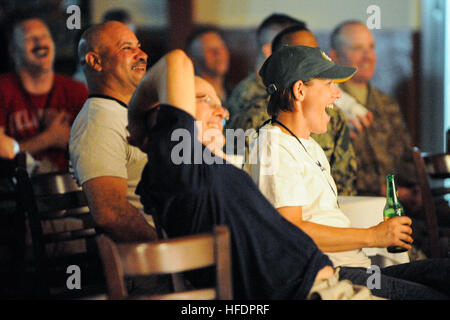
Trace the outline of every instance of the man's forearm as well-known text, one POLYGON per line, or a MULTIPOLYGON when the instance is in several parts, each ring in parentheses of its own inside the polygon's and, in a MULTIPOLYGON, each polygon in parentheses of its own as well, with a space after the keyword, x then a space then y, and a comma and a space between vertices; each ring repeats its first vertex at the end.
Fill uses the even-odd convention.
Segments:
POLYGON ((111 219, 107 220, 100 219, 95 219, 95 216, 99 215, 94 213, 94 219, 96 220, 97 224, 101 227, 116 241, 126 242, 135 241, 153 241, 158 239, 156 231, 147 221, 140 211, 128 202, 127 208, 123 211, 110 214, 111 219))
POLYGON ((51 138, 47 132, 44 132, 25 140, 20 141, 19 144, 20 147, 20 151, 24 152, 28 152, 32 154, 48 149, 52 145, 51 140, 51 138))
POLYGON ((149 241, 157 239, 157 232, 146 220, 140 210, 133 206, 127 199, 127 180, 123 178, 107 176, 90 179, 82 185, 92 215, 96 224, 107 232, 114 240, 121 241, 149 241))

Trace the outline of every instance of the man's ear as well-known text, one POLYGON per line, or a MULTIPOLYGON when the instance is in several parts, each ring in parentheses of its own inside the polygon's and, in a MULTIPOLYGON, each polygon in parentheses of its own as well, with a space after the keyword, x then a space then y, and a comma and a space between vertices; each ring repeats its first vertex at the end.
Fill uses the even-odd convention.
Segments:
POLYGON ((89 51, 85 56, 85 63, 89 66, 96 71, 101 71, 102 69, 101 63, 101 59, 98 54, 92 51, 89 51))
POLYGON ((272 54, 272 45, 271 43, 267 43, 262 46, 262 51, 266 59, 272 54))
POLYGON ((330 49, 329 51, 329 55, 331 59, 335 62, 339 62, 338 54, 336 50, 334 49, 330 49))
POLYGON ((305 95, 306 93, 305 91, 306 87, 303 81, 301 80, 299 80, 295 82, 291 89, 292 89, 295 100, 297 100, 301 102, 305 99, 305 95))

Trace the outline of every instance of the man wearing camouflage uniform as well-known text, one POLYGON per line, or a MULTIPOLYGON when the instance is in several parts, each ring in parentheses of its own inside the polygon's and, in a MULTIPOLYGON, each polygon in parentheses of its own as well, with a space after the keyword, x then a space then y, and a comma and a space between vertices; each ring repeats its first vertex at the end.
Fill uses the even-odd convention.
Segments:
MULTIPOLYGON (((327 132, 323 134, 311 134, 311 136, 323 149, 330 163, 332 175, 336 183, 339 195, 355 195, 356 170, 357 170, 354 150, 349 135, 349 130, 346 124, 346 119, 341 110, 336 107, 327 110, 331 118, 329 123, 327 132)), ((269 99, 269 95, 261 79, 254 71, 234 89, 227 103, 231 116, 228 128, 236 129, 241 128, 245 130, 252 128, 256 129, 259 126, 266 120, 270 118, 266 111, 269 99)), ((265 20, 258 29, 257 33, 258 41, 260 45, 260 54, 266 58, 271 55, 271 50, 267 50, 263 42, 269 39, 264 39, 265 29, 275 29, 279 32, 287 27, 295 25, 299 26, 306 33, 305 36, 298 37, 291 43, 288 42, 285 44, 294 45, 318 46, 315 38, 302 22, 283 21, 278 15, 273 15, 265 20), (266 22, 271 19, 273 22, 271 25, 266 22)), ((271 42, 277 33, 272 33, 271 42)), ((258 69, 263 59, 259 59, 258 69)))
POLYGON ((398 104, 390 97, 372 86, 369 82, 373 75, 376 63, 375 45, 373 37, 370 31, 364 24, 354 21, 349 21, 341 24, 332 32, 332 48, 329 55, 338 63, 359 68, 356 74, 348 83, 339 85, 341 89, 352 96, 372 114, 371 120, 360 118, 361 124, 353 136, 353 145, 355 149, 358 166, 357 190, 358 194, 375 195, 385 195, 385 176, 390 173, 395 174, 398 187, 398 193, 401 203, 413 210, 419 207, 420 199, 418 189, 415 185, 415 172, 411 150, 411 139, 404 121, 398 104))

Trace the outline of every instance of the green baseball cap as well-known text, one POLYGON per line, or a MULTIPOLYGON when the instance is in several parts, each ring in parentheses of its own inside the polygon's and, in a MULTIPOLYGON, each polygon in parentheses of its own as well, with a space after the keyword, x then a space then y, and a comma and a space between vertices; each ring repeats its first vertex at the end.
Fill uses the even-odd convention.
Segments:
POLYGON ((304 46, 284 46, 272 54, 264 63, 259 72, 260 77, 261 76, 269 94, 273 94, 278 90, 291 87, 297 80, 307 81, 313 78, 326 79, 332 79, 336 82, 344 82, 351 78, 356 73, 357 68, 335 64, 320 48, 316 48, 304 46))

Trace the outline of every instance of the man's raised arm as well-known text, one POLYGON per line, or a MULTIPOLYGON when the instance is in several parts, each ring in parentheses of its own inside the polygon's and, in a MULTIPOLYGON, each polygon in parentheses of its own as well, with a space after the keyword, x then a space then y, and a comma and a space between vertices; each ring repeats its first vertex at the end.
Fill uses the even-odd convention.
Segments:
POLYGON ((162 104, 169 104, 182 110, 195 117, 196 106, 195 101, 194 74, 194 70, 192 62, 188 56, 181 50, 178 49, 170 52, 158 61, 149 71, 140 83, 129 104, 128 111, 128 116, 129 122, 128 127, 130 134, 130 144, 140 147, 142 150, 145 145, 145 120, 144 113, 158 102, 162 104))

